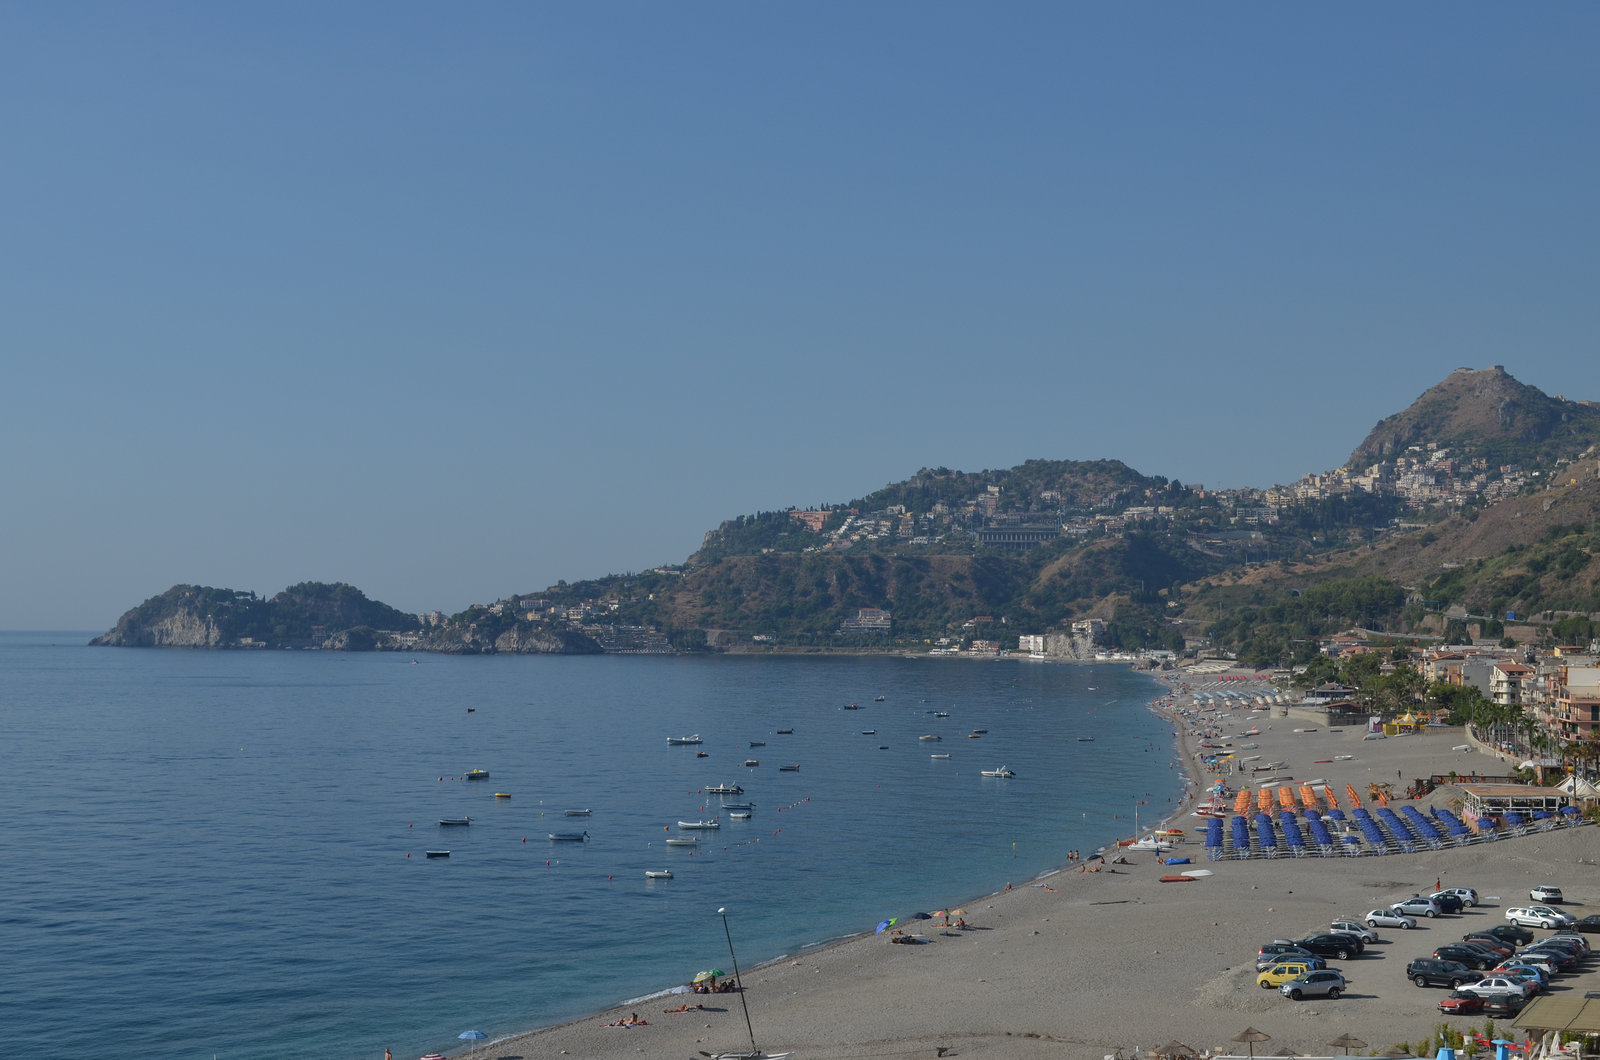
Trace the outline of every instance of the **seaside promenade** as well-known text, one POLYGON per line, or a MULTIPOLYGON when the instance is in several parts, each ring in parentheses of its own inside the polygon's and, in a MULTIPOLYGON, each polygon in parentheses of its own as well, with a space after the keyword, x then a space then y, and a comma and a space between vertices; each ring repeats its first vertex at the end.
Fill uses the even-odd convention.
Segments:
MULTIPOLYGON (((1600 827, 1559 827, 1485 843, 1354 857, 1206 858, 1201 819, 1190 815, 1198 794, 1213 781, 1195 724, 1169 709, 1192 780, 1190 801, 1172 812, 1165 827, 1184 829, 1188 838, 1168 854, 1131 850, 1094 872, 1062 855, 1063 870, 965 903, 966 930, 945 929, 941 920, 915 922, 926 944, 898 946, 871 934, 743 970, 755 1041, 765 1051, 793 1051, 796 1060, 955 1056, 1010 1059, 1130 1057, 1176 1040, 1217 1055, 1241 1048, 1231 1040, 1248 1025, 1272 1036, 1257 1052, 1328 1056, 1330 1040, 1347 1032, 1369 1044, 1371 1053, 1426 1038, 1439 1023, 1479 1028, 1483 1017, 1442 1017, 1436 1006, 1444 991, 1417 988, 1404 977, 1405 963, 1467 933, 1504 923, 1504 908, 1528 902, 1529 887, 1546 882, 1562 886, 1576 916, 1600 908, 1600 883, 1588 890, 1600 852, 1600 827), (1322 931, 1333 918, 1356 917, 1437 884, 1475 887, 1484 898, 1477 908, 1420 923, 1415 930, 1379 929, 1383 939, 1355 960, 1333 963, 1352 981, 1340 999, 1294 1002, 1256 986, 1254 958, 1261 942, 1322 931), (1173 854, 1213 873, 1185 884, 1162 882, 1173 854)), ((1241 710, 1216 722, 1230 738, 1254 726, 1258 754, 1299 778, 1319 777, 1335 792, 1421 776, 1504 772, 1508 764, 1483 751, 1461 751, 1462 731, 1450 728, 1367 742, 1356 727, 1332 732, 1312 718, 1241 710)), ((490 1059, 670 1057, 749 1050, 750 1036, 737 995, 672 995, 479 1047, 476 1054, 490 1059), (632 1011, 647 1021, 642 1027, 609 1026, 632 1011), (686 1000, 705 1006, 668 1014, 686 1000)), ((1460 792, 1447 784, 1412 805, 1448 807, 1460 792)), ((1580 997, 1600 975, 1586 973, 1554 984, 1580 997)))

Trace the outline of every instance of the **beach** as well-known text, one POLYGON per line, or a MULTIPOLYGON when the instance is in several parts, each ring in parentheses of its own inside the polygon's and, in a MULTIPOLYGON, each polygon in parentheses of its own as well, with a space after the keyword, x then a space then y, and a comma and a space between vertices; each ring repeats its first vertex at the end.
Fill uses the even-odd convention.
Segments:
MULTIPOLYGON (((961 904, 966 930, 944 927, 944 918, 899 921, 897 927, 926 941, 900 945, 873 933, 741 970, 755 1044, 768 1051, 793 1051, 796 1060, 873 1057, 1100 1058, 1151 1051, 1173 1040, 1214 1053, 1246 1052, 1233 1036, 1252 1026, 1272 1036, 1254 1052, 1331 1056, 1330 1039, 1349 1032, 1368 1044, 1367 1053, 1426 1038, 1439 1023, 1481 1028, 1484 1016, 1444 1017, 1436 1007, 1445 990, 1412 986, 1404 974, 1405 963, 1465 934, 1504 923, 1505 907, 1529 904, 1529 887, 1550 882, 1566 889, 1568 912, 1587 913, 1585 879, 1600 855, 1600 827, 1563 827, 1471 846, 1377 856, 1207 860, 1192 807, 1213 776, 1205 771, 1194 725, 1174 713, 1182 759, 1193 774, 1192 796, 1165 823, 1189 837, 1168 853, 1107 849, 1108 862, 1062 860, 1062 870, 961 904), (1351 981, 1345 997, 1295 1002, 1256 985, 1255 955, 1262 942, 1326 931, 1328 924, 1436 887, 1475 887, 1481 904, 1407 929, 1379 928, 1380 940, 1354 960, 1329 962, 1351 981), (1163 882, 1164 858, 1177 855, 1212 873, 1186 883, 1163 882)), ((1358 726, 1331 730, 1312 713, 1240 709, 1217 722, 1230 741, 1252 726, 1261 762, 1282 762, 1294 788, 1312 777, 1326 782, 1347 808, 1346 784, 1367 799, 1368 785, 1436 775, 1506 773, 1512 765, 1486 749, 1459 750, 1467 738, 1459 728, 1438 728, 1381 740, 1365 740, 1358 726)), ((669 994, 477 1048, 476 1055, 501 1060, 562 1055, 582 1058, 685 1057, 751 1048, 739 994, 669 994), (612 1026, 633 1013, 643 1026, 612 1026)), ((1412 805, 1452 807, 1460 790, 1445 784, 1412 805)), ((1582 994, 1595 975, 1558 977, 1554 992, 1582 994)), ((726 948, 705 956, 729 972, 726 948)), ((1146 830, 1167 814, 1151 806, 1146 830)), ((737 947, 737 909, 728 910, 737 947)))

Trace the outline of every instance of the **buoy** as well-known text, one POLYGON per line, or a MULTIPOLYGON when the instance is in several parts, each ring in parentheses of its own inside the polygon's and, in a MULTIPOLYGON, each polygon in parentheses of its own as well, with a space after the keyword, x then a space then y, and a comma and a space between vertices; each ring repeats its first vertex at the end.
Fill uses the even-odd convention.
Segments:
POLYGON ((522 837, 522 843, 526 843, 526 836, 522 837))
POLYGON ((406 856, 409 859, 411 856, 412 855, 408 852, 406 856))

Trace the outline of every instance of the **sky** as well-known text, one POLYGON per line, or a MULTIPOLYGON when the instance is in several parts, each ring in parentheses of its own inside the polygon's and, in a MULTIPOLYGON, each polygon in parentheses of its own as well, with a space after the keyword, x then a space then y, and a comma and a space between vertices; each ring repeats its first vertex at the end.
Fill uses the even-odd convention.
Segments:
POLYGON ((721 520, 758 511, 847 502, 926 467, 1007 468, 1029 459, 1121 459, 1139 471, 1212 487, 1267 486, 1339 466, 1371 428, 1458 368, 1496 365, 1548 393, 1596 400, 1600 6, 1486 4, 685 3, 24 3, 0 8, 0 629, 106 630, 126 610, 180 582, 272 593, 302 581, 346 582, 401 610, 450 612, 556 583, 684 561, 721 520))

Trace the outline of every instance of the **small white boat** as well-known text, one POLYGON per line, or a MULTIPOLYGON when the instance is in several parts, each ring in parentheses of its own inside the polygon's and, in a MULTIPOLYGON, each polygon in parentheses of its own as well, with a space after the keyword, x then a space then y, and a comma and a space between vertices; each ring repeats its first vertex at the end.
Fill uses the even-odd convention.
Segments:
POLYGON ((669 880, 673 878, 673 873, 669 870, 645 870, 645 877, 648 879, 662 879, 669 880))
POLYGON ((737 812, 730 812, 729 816, 731 819, 740 820, 746 820, 750 819, 752 815, 750 811, 739 811, 737 812))
POLYGON ((1078 742, 1093 742, 1095 738, 1091 736, 1080 736, 1076 738, 1078 742))
POLYGON ((426 857, 430 859, 443 858, 447 858, 451 855, 449 850, 427 850, 426 857))
POLYGON ((666 742, 670 745, 679 746, 698 745, 704 743, 699 733, 694 735, 677 737, 668 737, 666 742))
POLYGON ((729 794, 742 794, 744 790, 742 787, 736 784, 725 784, 710 786, 705 789, 707 793, 724 795, 729 794))
POLYGON ((488 779, 490 775, 489 771, 478 769, 472 769, 464 774, 464 778, 468 780, 481 780, 488 779))
POLYGON ((709 821, 705 820, 689 822, 691 821, 678 821, 679 830, 715 830, 720 828, 720 823, 714 820, 709 821))
POLYGON ((722 809, 728 812, 738 812, 749 811, 753 809, 753 803, 728 803, 726 802, 722 804, 722 809))
POLYGON ((748 759, 743 762, 745 767, 755 767, 759 766, 759 760, 755 759, 748 759))
POLYGON ((997 769, 980 771, 981 775, 985 777, 1006 778, 1013 777, 1016 775, 1013 771, 1003 766, 997 769))
POLYGON ((698 837, 675 836, 664 840, 666 846, 694 846, 698 844, 698 837))
POLYGON ((587 816, 591 815, 592 811, 588 809, 569 809, 564 811, 564 816, 587 816))
POLYGON ((1127 844, 1125 849, 1138 850, 1147 850, 1159 852, 1170 851, 1174 845, 1170 839, 1151 833, 1127 844))
POLYGON ((940 711, 933 712, 933 716, 937 718, 945 718, 949 716, 948 712, 940 711))
POLYGON ((875 735, 877 730, 873 729, 874 730, 861 730, 861 735, 875 735))
POLYGON ((926 741, 938 741, 943 740, 941 736, 930 734, 926 734, 919 737, 919 740, 926 741))
POLYGON ((559 842, 585 842, 590 835, 585 831, 580 833, 549 833, 549 840, 559 842))
POLYGON ((948 753, 935 753, 930 755, 930 759, 950 759, 951 755, 948 753))
POLYGON ((470 817, 461 817, 457 818, 440 818, 438 823, 442 826, 469 826, 471 821, 470 817))

